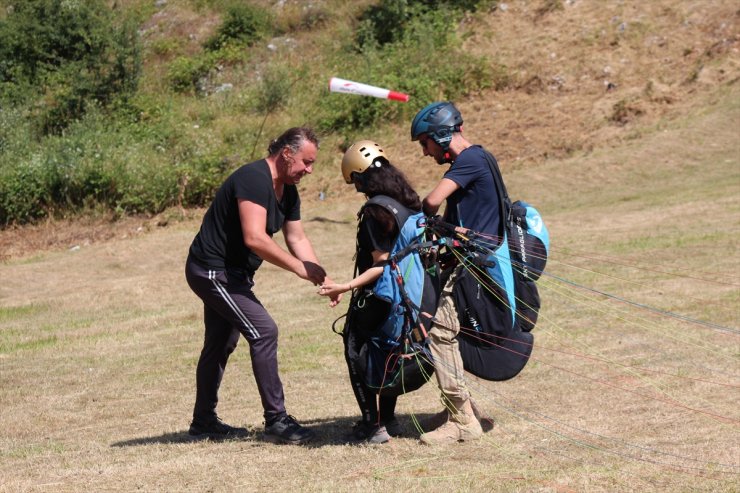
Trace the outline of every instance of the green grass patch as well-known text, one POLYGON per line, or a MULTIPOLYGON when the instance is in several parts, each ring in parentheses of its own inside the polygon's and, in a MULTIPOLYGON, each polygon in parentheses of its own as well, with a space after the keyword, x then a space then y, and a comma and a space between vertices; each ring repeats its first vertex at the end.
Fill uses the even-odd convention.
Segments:
POLYGON ((31 304, 19 306, 0 307, 0 322, 4 322, 20 320, 26 318, 47 313, 49 309, 49 305, 36 303, 31 303, 31 304))
POLYGON ((57 345, 58 339, 56 336, 51 336, 38 339, 18 341, 6 340, 9 335, 17 335, 20 337, 26 337, 30 334, 27 332, 23 334, 8 334, 7 331, 2 331, 0 337, 0 354, 8 354, 20 351, 35 351, 57 345))
POLYGON ((67 448, 62 442, 53 440, 48 440, 41 443, 26 443, 13 446, 8 449, 4 449, 0 448, 0 457, 4 457, 10 459, 26 459, 40 456, 46 454, 62 454, 66 452, 67 448))

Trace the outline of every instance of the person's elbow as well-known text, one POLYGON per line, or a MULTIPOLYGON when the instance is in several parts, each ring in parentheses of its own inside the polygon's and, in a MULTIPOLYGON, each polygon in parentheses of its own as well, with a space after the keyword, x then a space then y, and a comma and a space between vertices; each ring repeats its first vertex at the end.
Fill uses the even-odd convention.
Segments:
POLYGON ((251 250, 255 251, 259 251, 264 243, 263 235, 251 233, 252 232, 244 232, 243 237, 243 242, 245 246, 251 250))
POLYGON ((439 209, 440 205, 432 200, 430 200, 430 197, 425 197, 422 202, 422 210, 426 216, 431 216, 436 214, 439 209))

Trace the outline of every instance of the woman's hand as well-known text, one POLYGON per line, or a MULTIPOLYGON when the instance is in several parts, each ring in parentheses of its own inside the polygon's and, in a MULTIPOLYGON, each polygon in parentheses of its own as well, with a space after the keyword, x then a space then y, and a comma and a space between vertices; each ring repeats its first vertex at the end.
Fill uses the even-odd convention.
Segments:
POLYGON ((318 290, 318 294, 322 296, 327 296, 333 299, 338 299, 341 294, 351 290, 352 289, 351 282, 342 284, 332 282, 332 281, 322 283, 318 290))
POLYGON ((344 286, 342 285, 338 285, 332 281, 329 277, 325 277, 324 281, 319 288, 318 294, 330 297, 330 302, 329 304, 332 308, 338 305, 342 297, 342 293, 350 289, 342 290, 324 290, 324 286, 344 286))

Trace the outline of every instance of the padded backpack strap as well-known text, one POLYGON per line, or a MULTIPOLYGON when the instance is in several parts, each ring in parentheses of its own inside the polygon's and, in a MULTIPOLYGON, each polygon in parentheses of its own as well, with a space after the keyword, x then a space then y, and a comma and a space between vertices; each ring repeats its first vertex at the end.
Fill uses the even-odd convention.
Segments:
POLYGON ((369 199, 362 208, 368 205, 378 205, 383 207, 387 210, 392 213, 397 223, 398 230, 401 231, 408 218, 413 215, 413 211, 412 211, 394 199, 390 197, 382 195, 378 195, 369 199))
POLYGON ((499 238, 503 240, 505 231, 507 230, 507 226, 506 226, 511 218, 511 213, 512 205, 499 168, 495 159, 487 150, 483 149, 484 155, 492 175, 494 184, 495 184, 499 198, 500 213, 499 238))

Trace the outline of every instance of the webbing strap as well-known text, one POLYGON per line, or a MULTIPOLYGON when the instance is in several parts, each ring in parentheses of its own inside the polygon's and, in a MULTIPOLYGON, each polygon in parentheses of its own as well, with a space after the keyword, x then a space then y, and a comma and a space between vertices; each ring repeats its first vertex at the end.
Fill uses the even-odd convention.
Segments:
POLYGON ((511 207, 511 202, 509 198, 507 190, 503 181, 502 175, 495 159, 487 150, 481 148, 483 152, 492 175, 493 180, 496 187, 499 198, 500 213, 499 238, 503 241, 506 225, 510 219, 511 207))

